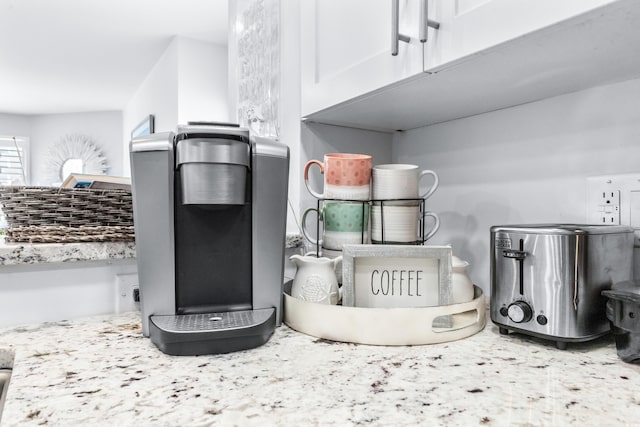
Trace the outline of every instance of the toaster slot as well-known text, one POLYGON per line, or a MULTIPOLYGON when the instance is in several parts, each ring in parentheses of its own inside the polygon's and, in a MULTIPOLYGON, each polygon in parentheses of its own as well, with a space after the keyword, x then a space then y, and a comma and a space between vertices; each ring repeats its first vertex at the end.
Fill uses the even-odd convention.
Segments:
POLYGON ((519 268, 519 289, 520 295, 524 295, 524 271, 523 267, 524 257, 527 255, 524 251, 524 243, 523 239, 519 239, 519 248, 522 255, 518 260, 519 268))
POLYGON ((524 250, 524 239, 519 239, 519 250, 509 249, 503 250, 503 255, 504 257, 513 259, 517 261, 518 268, 519 284, 519 294, 524 296, 524 271, 523 266, 524 260, 527 254, 524 250))

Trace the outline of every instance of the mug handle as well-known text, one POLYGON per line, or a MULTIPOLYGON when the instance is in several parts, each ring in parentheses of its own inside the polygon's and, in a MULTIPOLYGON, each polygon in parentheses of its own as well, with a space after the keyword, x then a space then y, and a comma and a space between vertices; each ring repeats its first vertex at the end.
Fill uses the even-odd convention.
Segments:
POLYGON ((315 164, 319 166, 321 174, 324 174, 324 164, 317 160, 310 160, 305 164, 304 171, 304 182, 306 187, 310 194, 318 199, 322 199, 323 195, 315 191, 310 187, 308 177, 308 173, 311 166, 315 164))
POLYGON ((430 175, 433 177, 434 181, 433 185, 423 194, 420 197, 425 200, 431 196, 435 191, 438 188, 439 182, 438 176, 434 171, 430 170, 423 170, 422 172, 421 170, 419 177, 419 181, 426 175, 430 175))
POLYGON ((423 222, 425 217, 429 216, 433 218, 434 218, 435 223, 433 228, 424 238, 425 241, 429 239, 438 231, 440 223, 438 215, 434 212, 428 211, 424 213, 423 218, 423 222))
POLYGON ((322 240, 318 241, 318 240, 313 238, 307 234, 306 225, 306 220, 307 216, 310 212, 315 211, 319 216, 320 214, 317 208, 310 208, 306 210, 305 210, 304 214, 303 214, 301 222, 302 222, 302 233, 305 238, 312 244, 315 245, 322 244, 322 240))

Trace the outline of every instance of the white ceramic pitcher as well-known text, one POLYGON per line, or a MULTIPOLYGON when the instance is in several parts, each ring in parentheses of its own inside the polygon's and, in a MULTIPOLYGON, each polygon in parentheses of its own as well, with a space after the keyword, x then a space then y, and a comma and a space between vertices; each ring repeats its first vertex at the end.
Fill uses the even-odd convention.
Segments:
POLYGON ((342 256, 331 259, 324 257, 294 255, 289 259, 298 267, 292 284, 291 295, 295 298, 310 302, 325 304, 338 304, 340 297, 340 291, 335 272, 335 265, 342 260, 342 256))

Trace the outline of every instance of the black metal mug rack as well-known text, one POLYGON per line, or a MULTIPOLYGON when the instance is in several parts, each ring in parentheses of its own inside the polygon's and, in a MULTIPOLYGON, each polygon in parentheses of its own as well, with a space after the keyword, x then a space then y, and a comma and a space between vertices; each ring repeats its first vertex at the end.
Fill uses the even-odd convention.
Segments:
MULTIPOLYGON (((379 204, 381 213, 380 217, 381 225, 381 241, 374 244, 394 244, 417 245, 424 245, 426 241, 425 236, 425 200, 421 198, 414 198, 410 199, 381 199, 363 200, 341 199, 317 199, 316 235, 315 252, 316 257, 320 257, 321 251, 320 214, 323 203, 329 201, 341 202, 362 203, 362 214, 364 218, 366 212, 365 205, 369 206, 369 215, 371 215, 373 205, 379 204), (414 242, 387 242, 384 235, 384 204, 395 203, 399 202, 417 202, 419 207, 419 230, 418 239, 414 242)), ((365 221, 363 221, 361 229, 361 244, 365 244, 365 233, 370 231, 364 227, 365 221)), ((366 222, 370 224, 371 218, 366 222)))
MULTIPOLYGON (((362 206, 362 217, 364 218, 366 212, 365 205, 370 205, 370 201, 368 200, 337 199, 318 199, 316 208, 318 213, 316 217, 316 249, 315 253, 316 257, 320 257, 321 250, 320 249, 320 235, 321 237, 320 228, 320 218, 321 206, 324 202, 331 201, 337 202, 356 203, 360 203, 362 206)), ((369 230, 364 228, 365 221, 363 221, 362 226, 360 230, 361 234, 361 244, 365 244, 365 233, 369 230)), ((369 210, 370 213, 370 207, 369 210)))

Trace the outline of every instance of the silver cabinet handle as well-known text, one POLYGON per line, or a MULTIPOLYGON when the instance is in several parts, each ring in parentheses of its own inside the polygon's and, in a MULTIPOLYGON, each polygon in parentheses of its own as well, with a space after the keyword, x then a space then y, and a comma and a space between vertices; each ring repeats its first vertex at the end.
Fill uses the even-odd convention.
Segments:
POLYGON ((421 0, 420 9, 419 37, 420 42, 423 43, 427 42, 428 36, 428 27, 431 27, 437 30, 440 26, 439 22, 428 19, 428 0, 421 0))
POLYGON ((399 0, 392 0, 392 19, 391 34, 392 38, 391 55, 396 56, 398 55, 399 47, 399 41, 409 42, 411 38, 403 34, 400 34, 399 29, 399 0))
MULTIPOLYGON (((406 42, 410 42, 410 37, 400 33, 399 30, 399 0, 392 0, 392 19, 391 34, 392 38, 391 55, 396 57, 398 54, 400 41, 406 42)), ((419 39, 421 43, 427 42, 428 27, 436 29, 440 28, 439 22, 428 19, 428 0, 420 0, 420 11, 419 34, 419 39)))

